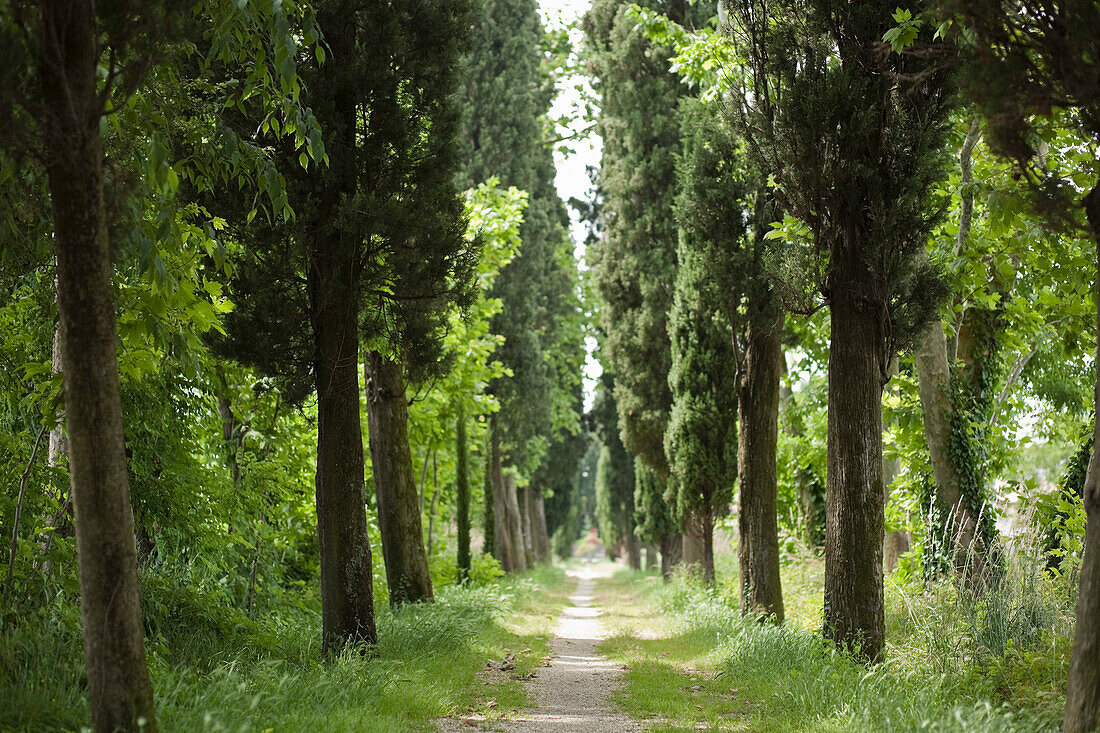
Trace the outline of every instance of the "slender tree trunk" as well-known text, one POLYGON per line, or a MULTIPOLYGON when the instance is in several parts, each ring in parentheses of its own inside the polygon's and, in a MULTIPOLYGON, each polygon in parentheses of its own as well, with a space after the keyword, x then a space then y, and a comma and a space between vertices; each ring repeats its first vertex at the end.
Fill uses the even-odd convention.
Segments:
POLYGON ((433 592, 424 544, 422 524, 407 429, 407 398, 402 364, 371 350, 369 358, 367 382, 369 439, 377 504, 379 527, 391 605, 432 600, 433 592))
MULTIPOLYGON (((961 482, 951 452, 951 417, 954 411, 952 396, 952 380, 943 325, 937 318, 920 338, 914 357, 923 416, 924 432, 929 451, 938 502, 948 513, 949 520, 946 530, 953 545, 952 560, 955 570, 961 573, 968 565, 969 558, 973 556, 977 527, 977 518, 961 490, 961 482)), ((919 255, 927 261, 927 251, 919 255)))
POLYGON ((648 571, 657 568, 657 548, 651 543, 645 545, 644 564, 644 569, 648 571))
POLYGON ((683 528, 681 547, 681 562, 687 572, 693 575, 703 573, 704 548, 703 525, 701 515, 695 514, 688 519, 683 528))
POLYGON ((631 533, 625 538, 626 552, 629 567, 634 570, 641 570, 641 545, 635 534, 631 533))
POLYGON ((515 550, 514 555, 516 565, 514 569, 517 572, 523 572, 529 568, 526 558, 525 544, 523 534, 522 521, 514 472, 510 471, 503 476, 505 510, 508 530, 511 536, 510 541, 515 550))
MULTIPOLYGON (((1074 642, 1071 660, 1063 727, 1064 733, 1085 733, 1096 729, 1100 721, 1100 419, 1097 419, 1094 434, 1093 451, 1087 469, 1084 490, 1084 500, 1087 517, 1085 543, 1074 642)), ((1094 393, 1094 404, 1100 416, 1100 185, 1096 185, 1085 198, 1085 208, 1097 246, 1097 276, 1095 296, 1098 308, 1097 323, 1097 372, 1094 393)))
POLYGON ((457 551, 458 583, 463 583, 468 579, 471 566, 470 542, 471 538, 469 513, 470 507, 470 491, 467 464, 467 438, 465 412, 460 402, 456 419, 456 485, 457 551))
POLYGON ((873 278, 857 260, 860 233, 848 232, 840 246, 834 248, 833 290, 830 307, 831 333, 828 377, 827 462, 824 635, 869 660, 879 659, 885 638, 883 595, 882 554, 884 523, 882 471, 881 402, 884 373, 885 333, 873 278))
POLYGON ((103 112, 97 95, 98 33, 92 0, 45 0, 39 4, 40 80, 43 98, 41 126, 45 147, 53 216, 71 481, 75 510, 83 636, 93 728, 97 731, 156 729, 153 695, 145 660, 133 517, 127 474, 116 349, 117 335, 103 190, 103 150, 98 127, 103 112))
POLYGON ((519 502, 519 508, 525 563, 528 568, 534 567, 536 562, 535 558, 532 520, 533 503, 532 496, 532 489, 529 485, 517 490, 517 498, 519 502))
POLYGON ((482 552, 496 558, 500 562, 500 557, 496 540, 496 494, 494 478, 494 457, 499 456, 493 449, 495 428, 491 427, 496 423, 491 419, 490 424, 490 429, 487 433, 483 465, 483 500, 484 508, 483 525, 484 539, 482 552))
MULTIPOLYGON (((904 528, 885 532, 883 550, 883 556, 884 574, 892 572, 896 567, 901 555, 910 549, 908 532, 904 528)), ((901 462, 897 456, 889 460, 884 459, 883 466, 884 508, 889 505, 890 492, 892 484, 901 471, 901 462)), ((889 376, 892 380, 898 373, 898 358, 892 358, 889 369, 889 376)), ((896 395, 898 390, 889 387, 891 395, 896 395)))
POLYGON ((741 592, 741 612, 746 615, 762 614, 780 623, 785 619, 779 568, 779 552, 777 522, 777 488, 776 461, 780 378, 782 373, 781 317, 760 313, 750 325, 745 339, 744 363, 738 386, 738 416, 739 432, 738 483, 740 490, 738 525, 738 550, 741 592))

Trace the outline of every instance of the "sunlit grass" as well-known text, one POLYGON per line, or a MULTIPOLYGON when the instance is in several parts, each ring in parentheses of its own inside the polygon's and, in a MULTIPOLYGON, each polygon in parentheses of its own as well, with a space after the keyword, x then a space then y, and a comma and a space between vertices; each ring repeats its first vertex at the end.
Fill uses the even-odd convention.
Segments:
MULTIPOLYGON (((522 680, 548 653, 552 622, 572 586, 560 568, 543 567, 523 576, 483 587, 439 589, 437 602, 398 610, 378 609, 379 645, 373 658, 351 649, 327 661, 319 656, 319 613, 309 597, 294 611, 253 622, 232 611, 211 608, 204 619, 201 598, 191 598, 185 613, 169 607, 167 619, 151 619, 155 630, 148 647, 161 730, 174 731, 434 731, 434 719, 473 709, 497 718, 529 704, 522 680), (510 652, 516 652, 515 667, 506 674, 493 675, 487 684, 476 675, 490 661, 503 659, 510 652)), ((0 637, 0 730, 77 730, 88 724, 78 620, 69 602, 11 628, 0 637)))
POLYGON ((959 594, 949 581, 929 583, 899 575, 886 577, 888 644, 885 662, 867 668, 825 644, 820 633, 823 572, 819 557, 789 559, 782 572, 787 621, 781 628, 741 618, 738 607, 735 561, 727 556, 719 564, 719 588, 709 591, 682 577, 668 584, 624 570, 602 586, 597 603, 607 609, 605 623, 613 634, 600 647, 612 660, 625 664, 624 686, 614 698, 623 710, 647 721, 646 730, 843 731, 1054 731, 1060 722, 1070 633, 1055 581, 1022 568, 1009 574, 1001 585, 978 598, 959 594))

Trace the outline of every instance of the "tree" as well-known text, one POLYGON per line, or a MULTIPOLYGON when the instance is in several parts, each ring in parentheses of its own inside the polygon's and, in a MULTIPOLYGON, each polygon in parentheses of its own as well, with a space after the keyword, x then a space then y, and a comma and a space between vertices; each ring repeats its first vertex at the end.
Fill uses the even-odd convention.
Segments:
MULTIPOLYGON (((545 143, 543 120, 553 98, 553 87, 541 70, 543 33, 535 0, 481 0, 467 62, 464 175, 469 186, 497 176, 503 184, 529 192, 529 201, 520 235, 522 243, 518 256, 503 270, 492 294, 503 301, 503 311, 493 322, 493 331, 505 338, 499 356, 512 376, 495 380, 490 390, 500 404, 500 412, 493 417, 493 469, 496 525, 494 542, 498 558, 508 572, 526 568, 524 521, 514 485, 527 486, 563 422, 579 427, 579 418, 566 415, 572 408, 570 378, 562 382, 559 358, 574 350, 561 348, 566 334, 556 333, 556 316, 563 315, 562 295, 574 295, 561 288, 561 277, 575 271, 566 230, 569 218, 555 190, 552 148, 545 143)), ((535 507, 542 498, 538 493, 528 503, 535 507)))
MULTIPOLYGON (((963 51, 962 87, 983 113, 993 150, 1018 162, 1028 183, 1035 189, 1037 207, 1063 226, 1081 227, 1079 209, 1071 203, 1078 189, 1064 179, 1081 171, 1050 171, 1039 159, 1033 136, 1039 114, 1049 116, 1055 107, 1073 111, 1074 128, 1095 152, 1100 144, 1100 84, 1096 83, 1097 60, 1094 52, 1100 42, 1100 8, 1088 0, 1053 2, 1042 0, 1013 3, 985 0, 969 4, 946 2, 942 6, 963 28, 961 43, 963 51)), ((1093 451, 1085 477, 1084 499, 1087 515, 1085 550, 1063 729, 1069 733, 1081 733, 1095 728, 1100 717, 1100 519, 1100 421, 1094 429, 1093 451)), ((1097 243, 1098 269, 1096 295, 1100 300, 1100 187, 1092 170, 1091 188, 1082 201, 1085 218, 1097 243)), ((1100 406, 1100 370, 1096 378, 1095 403, 1100 406)), ((1100 358, 1100 319, 1097 324, 1097 354, 1100 358)))
POLYGON ((597 392, 593 415, 597 436, 602 443, 596 468, 595 488, 596 494, 596 515, 601 535, 608 547, 609 554, 619 548, 626 550, 630 567, 640 570, 640 547, 634 531, 634 490, 635 484, 634 461, 621 442, 618 424, 618 414, 613 397, 613 380, 608 372, 604 372, 597 392))
POLYGON ((933 187, 944 175, 943 152, 951 95, 948 75, 927 56, 900 57, 884 53, 882 40, 893 8, 884 3, 852 4, 828 1, 764 3, 745 0, 728 8, 735 41, 748 61, 745 79, 736 92, 738 127, 758 168, 774 176, 778 204, 807 227, 809 247, 790 241, 778 254, 787 281, 802 282, 788 292, 791 307, 806 312, 827 303, 830 316, 826 570, 824 629, 827 637, 868 659, 879 659, 884 645, 882 566, 883 511, 881 395, 892 353, 914 337, 937 309, 944 290, 933 269, 915 260, 940 212, 931 202, 933 187), (807 295, 816 289, 824 299, 817 305, 807 295))
POLYGON ((714 584, 713 520, 727 514, 737 473, 737 410, 736 363, 727 304, 736 300, 724 287, 729 257, 738 249, 746 227, 737 200, 737 182, 717 174, 725 165, 736 166, 734 158, 717 161, 726 150, 716 150, 714 110, 684 101, 681 105, 684 153, 678 171, 677 211, 682 229, 679 238, 674 299, 668 320, 672 359, 668 380, 673 402, 664 442, 671 473, 671 508, 681 525, 696 517, 700 519, 703 542, 702 573, 705 584, 714 584))
POLYGON ((43 2, 35 18, 25 7, 3 19, 5 29, 33 22, 39 43, 30 62, 36 67, 42 96, 32 106, 42 136, 53 213, 67 429, 78 549, 84 641, 93 726, 98 731, 156 729, 153 694, 145 661, 133 522, 126 462, 116 349, 117 332, 104 193, 104 151, 99 127, 109 99, 127 96, 115 86, 123 69, 115 59, 128 53, 131 39, 140 58, 142 31, 156 30, 157 15, 131 17, 127 11, 98 11, 93 2, 43 2), (110 79, 106 87, 100 89, 96 73, 105 56, 110 79), (139 30, 136 40, 117 30, 120 22, 131 23, 139 30))

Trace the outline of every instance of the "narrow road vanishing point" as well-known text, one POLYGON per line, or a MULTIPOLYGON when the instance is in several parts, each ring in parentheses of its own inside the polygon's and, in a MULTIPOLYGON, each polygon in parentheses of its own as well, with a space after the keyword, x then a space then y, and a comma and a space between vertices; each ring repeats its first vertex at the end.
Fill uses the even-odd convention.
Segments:
POLYGON ((596 644, 605 636, 599 618, 600 610, 592 605, 596 579, 610 576, 614 566, 607 562, 596 565, 587 564, 577 571, 570 571, 570 575, 579 579, 578 586, 569 600, 574 604, 563 611, 551 645, 551 665, 539 670, 532 683, 537 708, 522 712, 520 716, 505 725, 505 730, 518 732, 539 731, 590 733, 606 733, 643 730, 641 724, 614 710, 608 696, 620 685, 621 669, 598 654, 596 644))

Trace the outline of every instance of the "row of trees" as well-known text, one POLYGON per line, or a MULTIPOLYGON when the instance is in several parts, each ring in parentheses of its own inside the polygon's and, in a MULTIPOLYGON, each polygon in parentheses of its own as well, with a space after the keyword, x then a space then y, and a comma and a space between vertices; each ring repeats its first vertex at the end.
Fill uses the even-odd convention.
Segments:
POLYGON ((286 575, 287 549, 317 542, 323 650, 376 643, 373 538, 381 543, 389 601, 398 604, 432 599, 431 555, 435 517, 458 516, 459 578, 470 573, 471 477, 488 476, 486 545, 509 571, 549 558, 549 533, 568 520, 575 470, 586 446, 577 437, 583 328, 573 256, 542 125, 554 89, 534 2, 259 2, 242 3, 5 3, 0 11, 4 66, 2 184, 8 209, 2 243, 5 317, 22 318, 20 338, 4 344, 19 373, 8 394, 10 435, 36 434, 19 495, 4 507, 14 538, 5 597, 17 558, 27 556, 40 522, 59 546, 74 528, 93 728, 155 730, 153 697, 145 659, 138 565, 172 561, 172 545, 193 560, 205 550, 194 539, 228 547, 248 589, 238 598, 251 614, 264 575, 286 575), (61 484, 67 467, 73 511, 63 490, 25 502, 36 522, 19 527, 29 475, 61 484), (50 432, 50 471, 36 469, 38 444, 50 432), (312 473, 316 501, 309 508, 301 480, 312 473), (363 394, 372 471, 364 461, 363 394), (435 468, 431 504, 426 506, 429 464, 435 468))
MULTIPOLYGON (((1082 252, 1095 228, 1095 183, 1095 47, 1100 11, 1093 2, 916 4, 903 11, 885 3, 735 0, 714 6, 654 1, 636 6, 612 0, 595 2, 586 22, 604 134, 602 234, 591 258, 601 301, 602 359, 613 376, 618 428, 626 451, 636 457, 633 531, 670 555, 680 532, 686 559, 691 535, 701 532, 708 547, 714 518, 728 509, 734 473, 739 487, 738 541, 743 610, 782 619, 777 532, 777 442, 798 444, 805 426, 787 416, 787 435, 777 441, 780 404, 793 416, 795 394, 782 385, 785 355, 827 365, 824 465, 804 455, 785 470, 805 522, 813 519, 812 483, 824 471, 825 636, 872 661, 884 654, 883 551, 889 486, 929 485, 940 527, 925 527, 925 552, 947 537, 941 556, 961 584, 976 590, 998 578, 997 541, 988 494, 994 469, 1003 471, 1004 411, 1016 385, 1024 380, 1032 403, 1085 406, 1079 390, 1054 388, 1073 379, 1076 340, 1092 308, 1072 301, 1055 317, 1049 309, 1062 298, 1090 290, 1080 275, 1050 270, 1050 253, 1082 252), (919 422, 915 434, 899 422, 887 425, 895 454, 907 452, 910 478, 884 470, 883 419, 915 414, 919 422), (984 128, 990 149, 1017 162, 1016 170, 983 157, 983 179, 974 178, 975 150, 984 128), (1044 286, 1024 285, 1015 274, 1029 265, 1042 270, 1044 286), (827 338, 794 315, 819 323, 818 312, 828 313, 827 338), (900 386, 884 400, 884 388, 894 377, 900 386)), ((1086 549, 1065 729, 1086 731, 1096 725, 1100 693, 1095 636, 1095 551, 1086 549)), ((1082 489, 1089 518, 1085 548, 1096 546, 1094 491, 1092 463, 1082 489)), ((713 580, 711 552, 703 549, 704 579, 713 580)))

